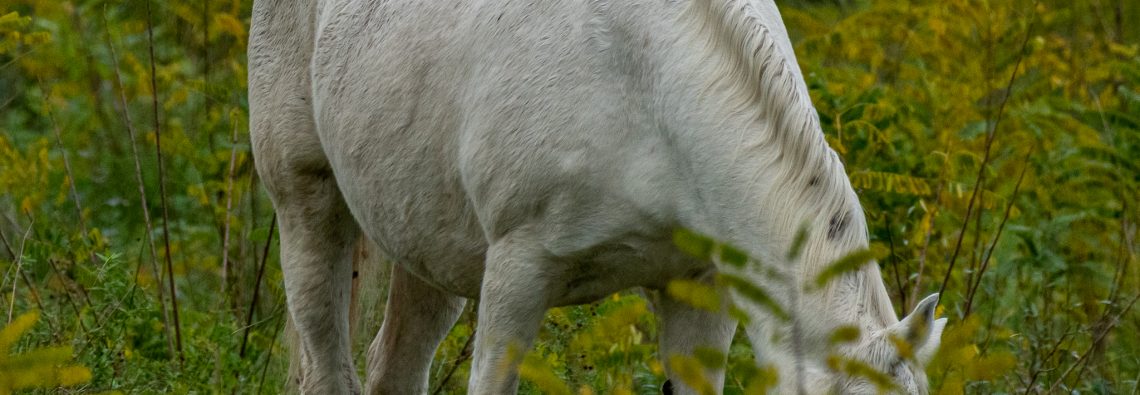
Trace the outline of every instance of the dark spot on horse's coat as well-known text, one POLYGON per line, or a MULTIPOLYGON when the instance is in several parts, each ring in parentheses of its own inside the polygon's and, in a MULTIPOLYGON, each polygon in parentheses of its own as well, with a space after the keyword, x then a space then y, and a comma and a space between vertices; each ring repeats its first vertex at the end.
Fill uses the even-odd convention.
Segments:
POLYGON ((814 176, 809 180, 808 185, 810 187, 816 186, 819 182, 820 180, 820 176, 816 175, 818 176, 814 176))
POLYGON ((502 16, 503 18, 504 13, 500 13, 496 18, 496 22, 501 21, 502 16))
POLYGON ((827 235, 828 240, 835 240, 846 228, 850 219, 847 212, 841 212, 833 215, 829 221, 829 225, 827 235))
POLYGON ((673 386, 670 380, 667 379, 662 385, 661 389, 661 393, 664 395, 672 395, 674 392, 673 386))

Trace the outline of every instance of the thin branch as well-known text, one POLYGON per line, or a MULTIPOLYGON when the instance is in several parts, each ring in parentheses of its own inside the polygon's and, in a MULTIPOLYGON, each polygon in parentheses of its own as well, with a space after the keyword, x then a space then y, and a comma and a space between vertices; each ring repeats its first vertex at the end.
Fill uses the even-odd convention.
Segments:
MULTIPOLYGON (((938 204, 941 199, 942 190, 945 183, 943 179, 945 171, 946 165, 944 164, 939 177, 940 181, 936 189, 935 196, 930 207, 928 207, 931 224, 927 227, 918 259, 918 266, 915 281, 910 295, 919 295, 920 288, 922 281, 928 254, 931 236, 934 228, 933 223, 938 213, 938 204)), ((913 297, 910 304, 904 303, 904 311, 909 311, 916 306, 910 305, 918 301, 913 297)))
MULTIPOLYGON (((89 234, 80 199, 75 186, 76 180, 72 171, 69 158, 62 140, 62 134, 58 123, 54 115, 50 101, 45 98, 45 111, 46 111, 53 130, 55 139, 60 151, 64 165, 65 170, 65 174, 68 180, 69 193, 75 205, 77 216, 82 234, 81 238, 84 244, 89 246, 88 239, 89 234)), ((86 304, 91 305, 90 298, 82 284, 75 283, 76 288, 86 304)), ((94 253, 91 248, 87 248, 88 258, 93 265, 98 263, 94 253)), ((45 90, 45 97, 50 97, 50 93, 45 90)), ((42 80, 39 84, 43 85, 42 80)))
MULTIPOLYGON (((1052 348, 1040 361, 1042 364, 1052 358, 1055 353, 1059 350, 1061 345, 1072 333, 1066 332, 1054 344, 1052 348)), ((1023 395, 1029 395, 1040 374, 1043 370, 1042 369, 1034 368, 1030 382, 1026 385, 1026 389, 1023 395)))
MULTIPOLYGON (((1120 235, 1121 241, 1118 246, 1117 253, 1117 268, 1114 272, 1112 286, 1107 299, 1115 302, 1119 296, 1119 293, 1124 284, 1130 262, 1131 255, 1127 240, 1128 237, 1127 230, 1129 226, 1128 216, 1122 216, 1120 223, 1120 235)), ((1125 196, 1121 196, 1122 213, 1127 213, 1129 209, 1129 202, 1125 196)))
POLYGON ((86 334, 88 331, 82 319, 82 314, 80 310, 72 297, 68 279, 64 275, 52 259, 48 258, 47 261, 49 265, 62 284, 65 292, 63 292, 65 298, 75 314, 76 321, 82 332, 86 334))
POLYGON ((888 214, 885 219, 887 231, 890 252, 889 252, 891 260, 893 261, 892 266, 894 277, 899 294, 900 299, 899 303, 903 306, 907 305, 908 296, 905 289, 906 288, 901 279, 899 271, 900 261, 896 253, 896 249, 893 237, 891 222, 888 214))
MULTIPOLYGON (((202 107, 202 125, 208 125, 214 101, 210 96, 211 67, 210 54, 210 42, 209 38, 210 34, 210 0, 202 0, 201 20, 202 28, 202 45, 201 60, 203 68, 202 83, 203 106, 202 107)), ((202 134, 211 152, 215 150, 214 140, 209 133, 202 133, 202 134)))
POLYGON ((177 297, 176 292, 169 234, 169 212, 166 198, 165 173, 162 155, 161 142, 161 134, 157 80, 156 61, 154 50, 154 42, 151 0, 146 1, 146 11, 147 15, 146 22, 148 42, 150 72, 150 79, 155 139, 156 157, 157 161, 160 202, 163 220, 164 257, 168 281, 168 288, 171 299, 171 308, 175 334, 175 342, 180 364, 184 361, 177 297))
MULTIPOLYGON (((21 240, 18 254, 13 254, 16 266, 16 273, 23 274, 22 269, 23 257, 27 239, 28 239, 33 228, 30 223, 21 240)), ((18 281, 12 281, 12 288, 7 319, 7 324, 11 324, 14 310, 14 302, 16 295, 18 281)))
MULTIPOLYGON (((979 267, 982 253, 979 247, 982 243, 983 237, 983 218, 985 214, 986 196, 984 193, 979 193, 977 205, 978 210, 973 217, 974 223, 974 236, 972 240, 972 246, 968 249, 970 260, 969 268, 965 273, 965 279, 967 294, 977 276, 977 272, 979 267)), ((981 191, 986 189, 986 182, 982 181, 979 190, 981 191)))
POLYGON ((975 295, 982 281, 982 277, 989 267, 989 263, 1006 224, 1009 218, 1022 184, 1029 165, 1029 159, 1034 151, 1031 147, 1023 159, 1023 165, 1013 191, 1009 199, 1004 212, 1003 217, 996 231, 979 269, 976 274, 976 279, 972 286, 967 283, 967 300, 964 310, 963 319, 970 314, 975 295))
POLYGON ((802 333, 802 329, 799 317, 799 303, 798 301, 802 287, 796 286, 790 294, 790 301, 792 308, 788 310, 792 313, 791 319, 792 323, 792 346, 794 355, 795 369, 796 391, 797 395, 805 395, 805 376, 802 333))
POLYGON ((274 229, 276 224, 276 216, 273 216, 270 223, 266 242, 265 243, 261 260, 257 274, 254 288, 248 312, 245 326, 239 351, 239 358, 244 358, 248 338, 251 328, 260 287, 268 258, 273 238, 274 229))
MULTIPOLYGON (((1108 333, 1118 324, 1121 317, 1129 311, 1140 298, 1140 294, 1137 294, 1128 304, 1115 315, 1097 335, 1086 351, 1079 356, 1077 361, 1066 370, 1050 387, 1048 393, 1054 393, 1057 388, 1073 370, 1076 366, 1080 365, 1103 340, 1108 333)), ((1079 380, 1080 374, 1077 377, 1079 380)))
MULTIPOLYGON (((65 172, 68 179, 69 194, 70 194, 74 203, 80 227, 83 233, 82 237, 86 241, 89 234, 80 199, 75 186, 76 182, 65 147, 62 141, 60 128, 51 108, 51 104, 45 100, 45 108, 54 133, 55 139, 60 151, 64 165, 65 172)), ((89 251, 90 257, 93 263, 97 262, 94 256, 93 252, 89 251)))
POLYGON ((150 263, 162 312, 161 318, 169 353, 173 355, 175 348, 168 323, 171 319, 169 310, 167 306, 161 271, 158 266, 157 248, 154 239, 152 222, 137 142, 137 136, 133 124, 125 94, 125 90, 116 53, 110 33, 110 29, 106 29, 107 24, 106 9, 102 16, 107 34, 106 38, 113 69, 123 119, 129 138, 129 143, 134 164, 134 172, 139 194, 141 209, 145 227, 145 236, 149 247, 150 263))
MULTIPOLYGON (((18 274, 23 280, 39 310, 43 313, 47 311, 44 306, 41 298, 33 283, 27 273, 21 270, 17 270, 18 274)), ((4 245, 6 251, 15 258, 17 256, 6 237, 4 235, 2 231, 0 231, 0 244, 4 245)), ((49 319, 45 319, 44 321, 48 326, 54 337, 58 338, 58 334, 56 331, 54 326, 49 319)), ((20 249, 21 251, 20 256, 23 256, 23 243, 22 241, 20 249)))
POLYGON ((475 329, 471 333, 460 350, 460 354, 452 364, 449 369, 442 378, 435 390, 430 393, 433 395, 437 395, 441 392, 460 365, 468 359, 471 355, 470 350, 469 350, 475 336, 475 329))
POLYGON ((944 293, 947 286, 961 248, 964 237, 977 200, 987 167, 991 158, 992 148, 998 127, 1004 118, 1005 108, 1012 94, 1013 85, 1018 75, 1028 47, 1028 43, 1037 21, 1036 7, 1040 0, 1036 0, 1032 8, 1032 16, 1020 49, 1017 61, 1008 81, 997 112, 994 123, 988 132, 985 143, 983 159, 979 167, 978 174, 962 225, 938 294, 944 293))
POLYGON ((263 365, 261 375, 258 386, 257 395, 261 394, 267 372, 278 335, 285 326, 286 319, 282 318, 279 323, 266 354, 266 360, 263 365))
MULTIPOLYGON (((228 297, 227 289, 228 285, 229 264, 230 236, 231 227, 230 222, 233 206, 234 175, 236 166, 236 160, 238 147, 237 142, 238 125, 234 123, 231 139, 232 146, 228 171, 225 195, 226 199, 225 211, 225 215, 223 219, 223 235, 221 257, 222 255, 221 280, 221 291, 223 299, 228 297)), ((227 304, 223 300, 223 305, 227 304)))
MULTIPOLYGON (((0 244, 4 244, 3 245, 8 254, 14 257, 15 257, 15 252, 5 236, 4 235, 2 231, 0 231, 0 244)), ((18 228, 18 225, 15 226, 18 228)))

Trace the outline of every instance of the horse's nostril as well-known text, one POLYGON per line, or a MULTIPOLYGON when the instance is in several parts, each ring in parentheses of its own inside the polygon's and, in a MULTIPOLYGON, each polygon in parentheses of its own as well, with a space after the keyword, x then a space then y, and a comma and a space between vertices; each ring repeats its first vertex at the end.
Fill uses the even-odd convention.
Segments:
POLYGON ((667 379, 662 385, 661 389, 661 393, 664 395, 671 395, 674 393, 673 388, 671 381, 667 379))

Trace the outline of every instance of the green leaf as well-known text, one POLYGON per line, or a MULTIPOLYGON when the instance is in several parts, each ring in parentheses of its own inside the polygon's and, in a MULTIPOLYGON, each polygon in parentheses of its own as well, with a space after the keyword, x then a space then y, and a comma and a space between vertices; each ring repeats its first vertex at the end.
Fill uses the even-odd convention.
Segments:
POLYGON ((671 297, 696 308, 712 312, 716 312, 720 310, 721 304, 721 298, 717 291, 711 286, 690 280, 673 280, 667 285, 666 290, 667 294, 671 297))
POLYGON ((802 252, 804 246, 808 235, 808 227, 803 224, 798 230, 793 240, 793 242, 787 256, 789 263, 797 260, 802 252))
POLYGON ((771 313, 778 318, 785 321, 790 319, 790 315, 764 290, 741 277, 729 274, 719 274, 718 281, 736 290, 740 295, 753 302, 767 309, 771 313))
POLYGON ((890 376, 877 370, 866 363, 856 360, 833 355, 828 358, 828 365, 833 369, 852 377, 861 377, 866 379, 876 386, 879 391, 886 392, 897 389, 897 385, 890 376))
POLYGON ((706 260, 710 258, 713 249, 716 243, 712 239, 684 228, 680 228, 675 231, 673 235, 673 239, 674 243, 681 251, 699 259, 706 260))
POLYGON ((719 250, 720 261, 737 268, 742 268, 748 263, 749 259, 748 255, 742 251, 734 247, 721 244, 719 250))
POLYGON ((876 259, 875 253, 868 249, 861 249, 850 253, 827 266, 815 279, 814 284, 817 288, 821 288, 834 278, 846 273, 857 270, 866 264, 876 259))
POLYGON ((260 227, 252 230, 249 237, 250 241, 260 242, 264 242, 268 239, 269 235, 269 229, 266 225, 266 227, 260 227))
POLYGON ((715 349, 707 347, 699 347, 694 350, 694 356, 705 368, 719 369, 724 368, 726 362, 727 356, 723 353, 715 349))
POLYGON ((862 330, 855 326, 845 325, 839 327, 832 331, 832 333, 829 339, 829 344, 834 345, 844 343, 850 343, 858 340, 862 330))

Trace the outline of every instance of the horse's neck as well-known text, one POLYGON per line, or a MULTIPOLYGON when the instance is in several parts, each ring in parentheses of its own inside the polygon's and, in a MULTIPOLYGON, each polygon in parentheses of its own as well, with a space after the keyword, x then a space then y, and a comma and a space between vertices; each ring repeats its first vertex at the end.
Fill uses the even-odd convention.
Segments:
MULTIPOLYGON (((688 74, 666 79, 666 85, 699 103, 674 121, 681 126, 674 136, 686 146, 696 188, 701 190, 693 204, 698 212, 692 225, 751 253, 765 263, 785 267, 796 284, 812 283, 821 271, 837 259, 868 246, 865 217, 839 158, 827 145, 778 12, 771 1, 725 0, 695 0, 677 28, 683 37, 672 56, 692 58, 688 74), (788 261, 788 251, 798 230, 805 227, 809 233, 797 260, 788 261), (667 85, 694 76, 707 77, 690 89, 667 85)), ((876 265, 872 263, 835 279, 820 290, 795 292, 804 296, 796 301, 803 313, 874 329, 897 322, 876 265)))

